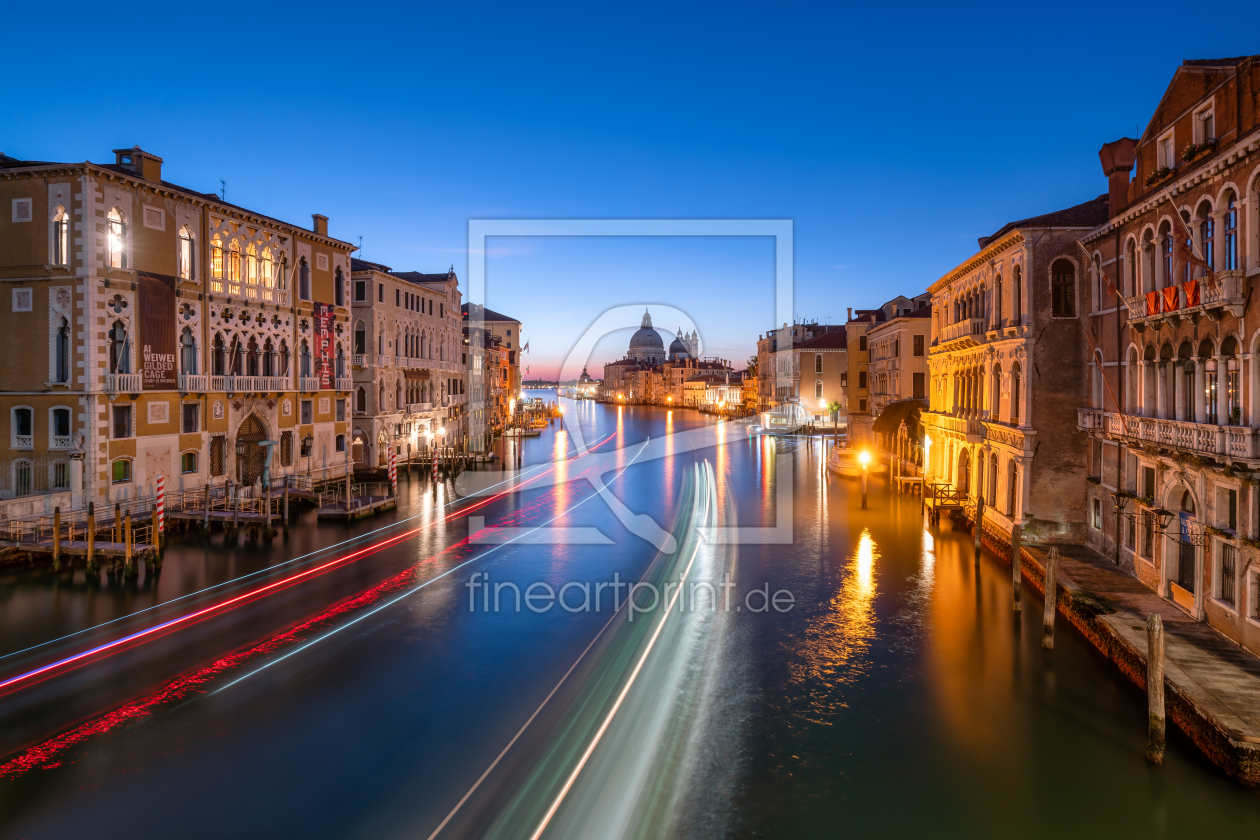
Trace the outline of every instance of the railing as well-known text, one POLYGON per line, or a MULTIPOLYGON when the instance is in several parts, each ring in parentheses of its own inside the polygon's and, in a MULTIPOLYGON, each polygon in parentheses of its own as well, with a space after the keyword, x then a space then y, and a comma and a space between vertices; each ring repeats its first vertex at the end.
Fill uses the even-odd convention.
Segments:
POLYGON ((979 440, 984 437, 984 427, 981 419, 961 417, 940 412, 924 412, 925 417, 934 418, 936 426, 942 430, 966 436, 970 439, 979 440))
POLYGON ((180 374, 178 380, 179 390, 183 392, 206 392, 209 388, 209 381, 210 377, 207 375, 198 375, 180 374))
POLYGON ((73 448, 73 438, 69 435, 60 436, 59 434, 52 436, 49 448, 53 450, 69 450, 73 448))
POLYGON ((968 339, 978 342, 986 331, 986 320, 982 318, 969 318, 947 325, 941 331, 938 343, 943 344, 961 339, 968 339))
POLYGON ((20 457, 0 462, 0 499, 6 499, 68 491, 70 487, 70 460, 63 456, 33 455, 28 457, 20 457))
POLYGON ((311 391, 316 391, 320 389, 320 378, 303 376, 304 377, 300 377, 299 385, 299 389, 304 392, 311 391))
POLYGON ((353 390, 353 379, 350 377, 336 377, 335 384, 335 389, 339 391, 348 391, 353 390))
POLYGON ((427 402, 423 403, 419 403, 407 404, 406 409, 408 414, 424 413, 432 410, 434 404, 427 402))
POLYGON ((143 391, 142 374, 129 374, 112 373, 105 376, 105 389, 107 393, 133 393, 143 391))
POLYGON ((290 388, 288 377, 279 376, 230 376, 222 377, 226 390, 244 393, 260 393, 286 391, 290 388))
POLYGON ((352 354, 352 365, 356 367, 364 367, 366 363, 365 360, 365 354, 352 354))
POLYGON ((1243 270, 1216 273, 1214 283, 1204 278, 1197 279, 1198 304, 1191 306, 1186 285, 1182 283, 1172 287, 1174 300, 1170 306, 1165 297, 1166 289, 1159 289, 1154 301, 1155 311, 1149 311, 1146 293, 1124 299, 1132 320, 1157 319, 1174 317, 1184 312, 1200 312, 1206 309, 1224 306, 1238 306, 1240 314, 1245 301, 1246 291, 1243 270))
POLYGON ((1143 441, 1178 450, 1222 458, 1249 460, 1260 459, 1260 446, 1257 441, 1257 429, 1245 426, 1225 426, 1121 414, 1097 409, 1078 408, 1078 428, 1087 431, 1101 431, 1111 437, 1143 441))
POLYGON ((34 448, 34 435, 14 435, 13 438, 12 448, 16 450, 30 450, 34 448))

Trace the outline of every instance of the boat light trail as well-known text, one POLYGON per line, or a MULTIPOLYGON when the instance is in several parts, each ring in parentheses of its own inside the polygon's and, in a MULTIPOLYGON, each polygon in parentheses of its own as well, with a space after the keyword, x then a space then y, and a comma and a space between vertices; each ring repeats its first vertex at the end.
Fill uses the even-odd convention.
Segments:
MULTIPOLYGON (((392 530, 424 515, 422 512, 406 518, 394 521, 382 527, 281 562, 239 576, 153 605, 86 628, 35 644, 0 656, 1 660, 22 654, 121 622, 174 603, 201 595, 301 561, 317 557, 343 547, 360 543, 378 534, 392 530)), ((528 472, 538 470, 557 463, 559 459, 527 467, 520 475, 510 477, 484 489, 491 490, 522 477, 528 472)), ((593 445, 591 449, 604 445, 616 435, 614 431, 593 445)), ((447 503, 442 507, 449 508, 466 501, 461 498, 447 503)), ((579 453, 578 448, 566 450, 566 456, 579 453)), ((469 508, 452 514, 458 516, 476 508, 469 508)), ((1 690, 8 683, 0 683, 1 690)))
MULTIPOLYGON (((424 528, 416 528, 393 536, 367 547, 218 603, 136 632, 20 674, 0 682, 0 696, 11 693, 34 678, 111 651, 119 650, 130 643, 155 637, 162 631, 191 623, 197 619, 230 609, 317 575, 336 567, 395 545, 421 532, 424 528)), ((450 513, 441 521, 444 523, 485 506, 542 478, 557 467, 553 461, 550 469, 542 472, 530 479, 463 509, 450 513)))

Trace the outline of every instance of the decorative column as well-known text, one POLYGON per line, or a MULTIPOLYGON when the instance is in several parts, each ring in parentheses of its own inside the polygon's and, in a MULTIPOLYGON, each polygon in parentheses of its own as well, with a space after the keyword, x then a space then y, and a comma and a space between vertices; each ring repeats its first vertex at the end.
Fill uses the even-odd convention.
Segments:
POLYGON ((1162 360, 1154 363, 1156 375, 1156 395, 1155 416, 1160 419, 1167 419, 1167 398, 1166 365, 1162 360))
POLYGON ((1186 418, 1186 372, 1186 366, 1180 361, 1173 361, 1173 392, 1176 403, 1177 412, 1173 417, 1181 421, 1186 418))
POLYGON ((1198 360, 1195 365, 1194 392, 1194 423, 1203 424, 1207 422, 1206 396, 1205 390, 1206 386, 1206 366, 1204 360, 1198 360))
POLYGON ((1147 416, 1147 362, 1139 359, 1138 363, 1136 390, 1136 406, 1132 407, 1133 413, 1142 416, 1147 416))
POLYGON ((1217 405, 1217 423, 1220 427, 1229 425, 1228 384, 1229 357, 1217 357, 1217 393, 1216 397, 1217 405))

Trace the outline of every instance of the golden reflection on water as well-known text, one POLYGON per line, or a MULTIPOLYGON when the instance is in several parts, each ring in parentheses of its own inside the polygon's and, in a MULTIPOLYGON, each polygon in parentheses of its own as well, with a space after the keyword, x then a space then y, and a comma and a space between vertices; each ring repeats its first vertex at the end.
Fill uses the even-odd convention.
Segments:
POLYGON ((848 561, 842 583, 829 602, 826 612, 810 621, 804 632, 790 667, 792 685, 798 688, 801 699, 793 711, 795 715, 810 722, 829 725, 832 718, 848 705, 837 688, 854 682, 864 674, 870 663, 865 656, 875 637, 874 599, 876 594, 875 563, 880 555, 869 530, 863 529, 856 550, 848 561))

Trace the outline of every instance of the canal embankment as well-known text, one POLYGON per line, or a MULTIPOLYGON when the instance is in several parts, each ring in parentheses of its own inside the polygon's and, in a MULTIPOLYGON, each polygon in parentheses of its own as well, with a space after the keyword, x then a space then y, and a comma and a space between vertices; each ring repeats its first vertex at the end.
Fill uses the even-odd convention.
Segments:
MULTIPOLYGON (((1147 690, 1147 619, 1152 613, 1160 616, 1165 629, 1165 690, 1168 718, 1217 766, 1241 783, 1260 787, 1260 659, 1202 622, 1197 621, 1132 577, 1125 574, 1092 548, 1079 545, 1059 545, 1056 610, 1140 689, 1147 690)), ((1049 546, 1023 544, 1021 551, 1022 576, 1045 596, 1045 569, 1049 546)), ((1012 562, 1010 536, 986 528, 982 539, 987 550, 1005 562, 1012 562)), ((959 512, 954 519, 971 530, 973 523, 959 512)))

